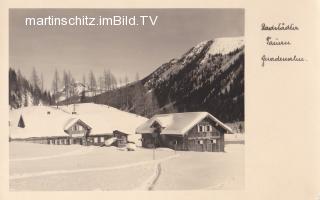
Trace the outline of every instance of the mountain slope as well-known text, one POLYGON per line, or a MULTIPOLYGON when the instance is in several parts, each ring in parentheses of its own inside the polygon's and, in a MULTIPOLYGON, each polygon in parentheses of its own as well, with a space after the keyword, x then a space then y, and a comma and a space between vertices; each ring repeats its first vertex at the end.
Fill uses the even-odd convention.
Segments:
POLYGON ((86 99, 87 102, 93 101, 97 103, 106 104, 142 115, 149 117, 158 113, 162 113, 192 111, 207 111, 225 122, 244 121, 244 40, 241 36, 237 38, 220 38, 213 40, 202 42, 192 48, 179 58, 172 59, 168 62, 163 64, 152 73, 143 79, 127 86, 86 99))

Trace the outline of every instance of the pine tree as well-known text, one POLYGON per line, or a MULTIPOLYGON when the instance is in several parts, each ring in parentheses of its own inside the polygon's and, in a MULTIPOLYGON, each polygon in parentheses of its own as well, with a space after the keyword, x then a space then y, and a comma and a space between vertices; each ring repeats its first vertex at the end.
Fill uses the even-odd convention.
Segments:
POLYGON ((25 124, 22 116, 21 114, 20 117, 18 124, 18 127, 23 128, 25 128, 25 124))

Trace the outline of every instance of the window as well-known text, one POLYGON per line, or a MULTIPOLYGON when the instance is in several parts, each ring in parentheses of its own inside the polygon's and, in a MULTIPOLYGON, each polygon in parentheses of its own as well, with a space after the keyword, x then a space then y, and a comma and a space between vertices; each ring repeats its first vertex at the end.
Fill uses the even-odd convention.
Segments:
POLYGON ((204 126, 202 125, 198 125, 198 132, 204 132, 204 126))
POLYGON ((98 143, 98 137, 94 137, 94 143, 98 143))
POLYGON ((198 132, 211 132, 212 130, 212 126, 210 125, 198 125, 198 132))
POLYGON ((203 144, 203 140, 199 140, 198 139, 197 144, 203 144))
POLYGON ((105 138, 104 137, 100 137, 100 142, 104 142, 105 140, 105 138))
POLYGON ((211 142, 212 144, 216 144, 216 140, 214 139, 212 139, 211 142))

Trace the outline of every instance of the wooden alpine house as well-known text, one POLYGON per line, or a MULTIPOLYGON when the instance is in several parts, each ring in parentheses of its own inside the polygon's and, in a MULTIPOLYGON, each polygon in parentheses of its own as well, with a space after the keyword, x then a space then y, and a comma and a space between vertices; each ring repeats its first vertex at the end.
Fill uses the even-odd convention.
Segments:
POLYGON ((136 134, 142 134, 142 146, 147 148, 162 147, 166 147, 177 150, 209 152, 224 152, 224 134, 233 132, 229 127, 207 112, 185 112, 183 113, 160 114, 154 116, 136 129, 136 134))

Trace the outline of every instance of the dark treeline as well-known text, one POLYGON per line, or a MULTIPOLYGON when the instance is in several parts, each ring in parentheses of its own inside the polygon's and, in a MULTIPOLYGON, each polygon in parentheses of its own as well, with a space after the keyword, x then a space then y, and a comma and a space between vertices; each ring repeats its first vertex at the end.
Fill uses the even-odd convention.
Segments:
POLYGON ((33 69, 30 82, 23 76, 19 69, 16 73, 15 69, 9 68, 9 102, 10 108, 17 108, 29 106, 42 104, 46 105, 50 105, 53 103, 51 95, 49 91, 43 89, 43 79, 42 75, 39 77, 35 69, 33 69))

